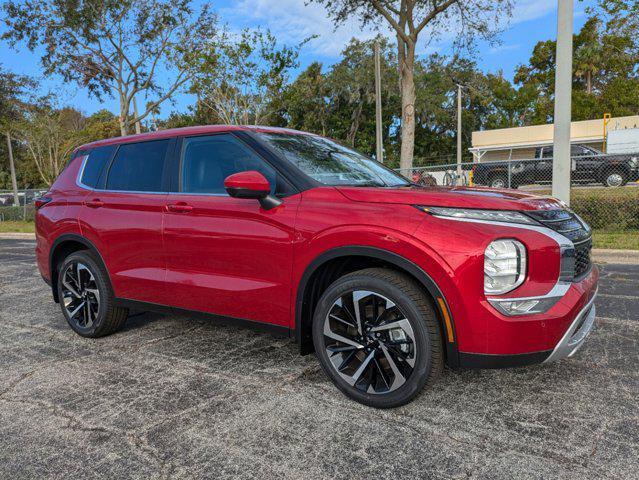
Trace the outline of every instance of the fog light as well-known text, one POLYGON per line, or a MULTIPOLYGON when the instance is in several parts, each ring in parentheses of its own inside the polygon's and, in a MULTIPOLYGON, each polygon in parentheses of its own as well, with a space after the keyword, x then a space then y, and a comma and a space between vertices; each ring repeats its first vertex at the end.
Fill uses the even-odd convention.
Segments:
POLYGON ((540 298, 536 299, 532 298, 523 298, 519 300, 515 299, 504 300, 494 299, 488 299, 489 303, 499 310, 502 313, 508 316, 521 315, 530 315, 538 313, 543 313, 547 311, 556 304, 560 297, 549 297, 547 298, 540 298))
POLYGON ((503 294, 513 290, 524 282, 526 271, 526 250, 523 244, 515 240, 506 239, 494 241, 488 245, 485 251, 484 262, 484 290, 486 294, 495 295, 503 294))

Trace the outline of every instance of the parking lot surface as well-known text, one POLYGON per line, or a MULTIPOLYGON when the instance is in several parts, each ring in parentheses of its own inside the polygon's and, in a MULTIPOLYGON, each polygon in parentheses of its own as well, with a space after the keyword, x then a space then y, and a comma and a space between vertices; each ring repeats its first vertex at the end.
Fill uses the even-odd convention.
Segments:
POLYGON ((639 478, 639 266, 603 265, 596 327, 577 357, 554 364, 501 371, 446 370, 437 384, 404 408, 383 411, 370 409, 346 399, 326 379, 313 356, 300 357, 290 340, 209 321, 144 313, 130 318, 123 332, 97 340, 83 339, 70 330, 35 266, 33 240, 0 240, 0 478, 502 478, 639 478))

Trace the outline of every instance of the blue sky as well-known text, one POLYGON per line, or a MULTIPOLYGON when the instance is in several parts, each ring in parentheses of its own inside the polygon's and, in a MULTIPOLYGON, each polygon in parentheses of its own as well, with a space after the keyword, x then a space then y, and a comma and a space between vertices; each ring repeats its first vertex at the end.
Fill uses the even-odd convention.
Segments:
MULTIPOLYGON (((355 20, 335 30, 323 7, 312 4, 307 6, 305 0, 221 0, 213 3, 213 8, 219 13, 221 21, 234 30, 257 27, 269 28, 282 43, 294 44, 312 35, 319 36, 304 47, 300 59, 301 69, 314 61, 321 61, 326 67, 336 61, 343 46, 353 37, 364 39, 374 36, 376 32, 371 29, 362 29, 355 20)), ((494 72, 502 69, 507 78, 512 78, 517 65, 527 62, 534 45, 539 41, 556 37, 556 10, 557 0, 516 0, 514 13, 506 30, 501 36, 502 44, 498 46, 479 44, 477 63, 482 70, 494 72)), ((18 50, 12 49, 5 43, 0 42, 0 64, 11 71, 39 78, 43 93, 49 90, 59 92, 59 103, 73 105, 89 115, 104 107, 116 113, 118 104, 115 99, 105 98, 102 102, 89 96, 87 91, 74 85, 64 85, 60 78, 44 78, 41 73, 38 53, 30 53, 26 47, 20 45, 18 50)), ((445 54, 450 52, 453 32, 444 31, 437 42, 421 48, 421 54, 436 52, 445 54)), ((185 111, 194 98, 186 94, 179 94, 172 104, 164 104, 160 116, 164 117, 172 110, 185 111)), ((575 1, 575 30, 580 29, 586 18, 585 9, 593 0, 575 1)))

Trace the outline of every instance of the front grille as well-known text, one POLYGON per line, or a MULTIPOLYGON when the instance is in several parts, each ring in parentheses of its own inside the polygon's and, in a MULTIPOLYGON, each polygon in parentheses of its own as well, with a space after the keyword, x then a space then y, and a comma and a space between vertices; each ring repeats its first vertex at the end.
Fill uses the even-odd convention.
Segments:
POLYGON ((575 275, 574 273, 575 278, 580 278, 590 270, 591 264, 591 259, 590 257, 592 245, 592 241, 593 240, 589 239, 579 244, 575 245, 575 275))
POLYGON ((574 245, 574 249, 562 250, 562 276, 564 272, 565 265, 571 267, 574 260, 574 268, 569 268, 573 272, 572 277, 573 282, 579 280, 590 271, 591 265, 591 260, 590 256, 592 245, 591 230, 581 219, 572 212, 567 210, 548 210, 546 211, 534 211, 525 213, 545 226, 559 233, 572 241, 574 245))

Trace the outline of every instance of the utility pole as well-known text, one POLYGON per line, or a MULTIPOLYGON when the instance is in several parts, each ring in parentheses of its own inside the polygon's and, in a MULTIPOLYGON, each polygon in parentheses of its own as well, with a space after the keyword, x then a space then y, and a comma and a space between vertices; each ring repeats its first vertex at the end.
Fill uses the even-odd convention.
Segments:
POLYGON ((134 115, 136 119, 135 124, 135 128, 136 134, 140 134, 141 132, 141 128, 139 120, 137 120, 138 114, 137 103, 136 98, 134 95, 133 100, 134 115))
MULTIPOLYGON (((18 195, 16 175, 13 155, 12 148, 11 140, 9 132, 6 132, 6 136, 7 144, 9 159, 10 173, 11 179, 14 198, 14 205, 17 206, 19 205, 19 199, 18 195)), ((26 196, 25 198, 25 204, 26 202, 26 196)))
POLYGON ((382 117, 381 81, 381 71, 380 48, 379 42, 375 42, 374 53, 375 51, 375 87, 376 109, 376 158, 378 162, 383 163, 383 140, 382 117))
POLYGON ((457 101, 457 180, 461 179, 462 171, 462 86, 458 84, 457 101))
POLYGON ((555 105, 554 110, 554 152, 552 190, 552 195, 570 205, 571 170, 570 144, 571 136, 571 109, 572 75, 573 37, 573 0, 558 0, 558 13, 556 59, 555 105))

